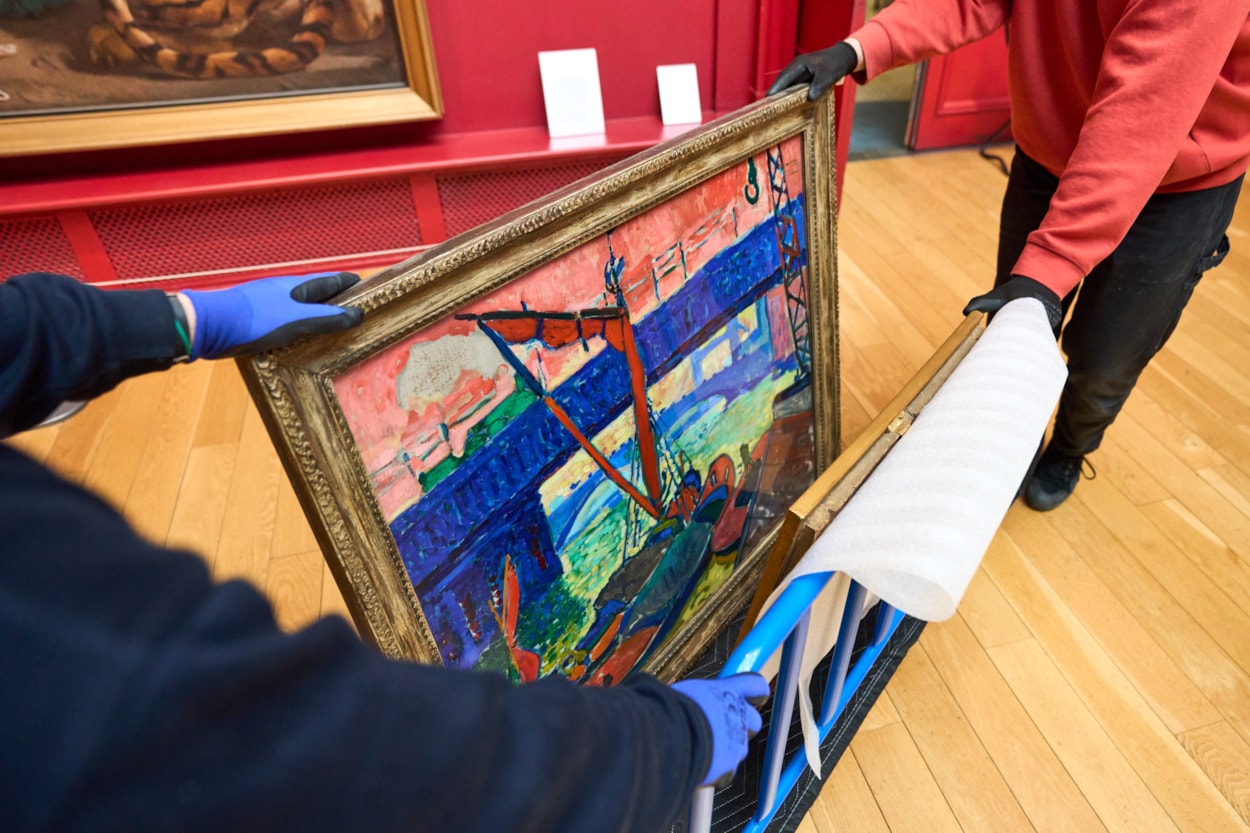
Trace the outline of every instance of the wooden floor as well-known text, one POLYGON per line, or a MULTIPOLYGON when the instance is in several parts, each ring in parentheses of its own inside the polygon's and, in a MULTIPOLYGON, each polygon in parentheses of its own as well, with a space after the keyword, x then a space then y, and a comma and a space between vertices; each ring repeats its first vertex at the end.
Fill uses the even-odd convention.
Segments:
MULTIPOLYGON (((1048 515, 1014 506, 952 621, 930 625, 897 672, 801 828, 802 832, 1085 831, 1236 831, 1250 819, 1250 196, 1246 197, 1230 232, 1234 247, 1224 266, 1205 277, 1169 346, 1154 361, 1092 462, 1098 477, 1081 483, 1072 499, 1048 515)), ((344 607, 232 362, 200 363, 128 382, 64 425, 18 437, 17 444, 113 501, 148 537, 201 552, 218 577, 245 576, 269 592, 284 627, 296 626, 344 607)), ((840 225, 844 439, 851 441, 958 323, 965 300, 989 287, 1003 174, 970 151, 851 163, 840 225)))

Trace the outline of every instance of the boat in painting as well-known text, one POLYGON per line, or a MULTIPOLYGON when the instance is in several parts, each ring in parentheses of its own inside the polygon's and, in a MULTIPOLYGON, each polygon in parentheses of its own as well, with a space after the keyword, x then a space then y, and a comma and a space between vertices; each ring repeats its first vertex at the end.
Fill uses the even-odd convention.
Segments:
MULTIPOLYGON (((372 478, 424 615, 447 666, 499 670, 521 682, 556 673, 592 685, 612 684, 644 665, 732 575, 814 477, 810 356, 804 285, 802 192, 790 193, 782 147, 764 153, 769 181, 760 184, 754 160, 720 176, 738 195, 732 205, 702 211, 665 246, 634 265, 613 246, 631 230, 618 228, 603 237, 593 304, 570 308, 530 305, 518 289, 505 307, 489 299, 451 317, 444 331, 473 344, 478 373, 443 383, 438 389, 465 393, 440 399, 437 421, 413 421, 373 457, 372 478)), ((413 388, 401 374, 422 372, 419 338, 391 364, 397 390, 413 388)), ((584 269, 564 276, 570 283, 587 281, 584 269)), ((630 223, 657 223, 645 214, 630 223)))

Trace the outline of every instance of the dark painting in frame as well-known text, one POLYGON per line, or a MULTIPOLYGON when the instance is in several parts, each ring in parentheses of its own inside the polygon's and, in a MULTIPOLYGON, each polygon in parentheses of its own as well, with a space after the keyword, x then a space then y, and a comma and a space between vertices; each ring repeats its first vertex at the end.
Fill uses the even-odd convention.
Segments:
POLYGON ((0 0, 0 156, 155 144, 437 118, 443 111, 424 0, 197 0, 190 2, 127 0, 0 0), (122 35, 127 17, 141 34, 122 35), (150 49, 131 48, 141 41, 150 49))

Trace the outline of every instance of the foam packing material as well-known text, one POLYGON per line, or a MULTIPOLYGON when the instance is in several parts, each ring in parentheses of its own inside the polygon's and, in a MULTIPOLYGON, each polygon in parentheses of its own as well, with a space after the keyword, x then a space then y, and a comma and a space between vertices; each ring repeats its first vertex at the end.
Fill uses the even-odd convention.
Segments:
POLYGON ((811 573, 838 572, 813 607, 800 675, 800 706, 807 758, 819 775, 819 738, 812 712, 809 683, 816 665, 835 645, 850 578, 876 596, 915 618, 936 622, 952 616, 1028 470, 1068 374, 1040 301, 1031 298, 1012 301, 997 312, 981 337, 904 434, 768 600, 770 604, 791 580, 811 573))

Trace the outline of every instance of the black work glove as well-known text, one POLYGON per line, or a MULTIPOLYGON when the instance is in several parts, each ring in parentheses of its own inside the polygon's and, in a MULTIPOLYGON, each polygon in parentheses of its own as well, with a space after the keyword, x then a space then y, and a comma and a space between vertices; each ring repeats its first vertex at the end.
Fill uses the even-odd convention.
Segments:
POLYGON ((822 97, 832 86, 854 70, 858 62, 858 57, 854 49, 846 42, 840 42, 830 48, 798 56, 783 70, 767 91, 766 95, 772 95, 797 84, 810 81, 808 100, 814 101, 822 97))
POLYGON ((1058 335, 1063 316, 1063 311, 1059 297, 1055 292, 1036 280, 1015 274, 1010 279, 989 292, 971 299, 963 310, 964 316, 974 311, 993 313, 1011 301, 1023 298, 1035 298, 1042 303, 1052 330, 1058 335))

